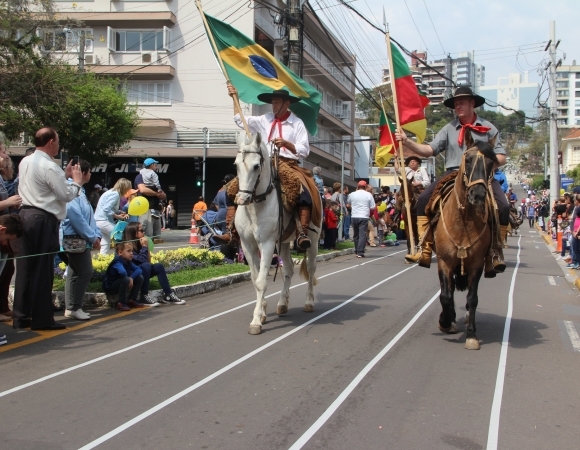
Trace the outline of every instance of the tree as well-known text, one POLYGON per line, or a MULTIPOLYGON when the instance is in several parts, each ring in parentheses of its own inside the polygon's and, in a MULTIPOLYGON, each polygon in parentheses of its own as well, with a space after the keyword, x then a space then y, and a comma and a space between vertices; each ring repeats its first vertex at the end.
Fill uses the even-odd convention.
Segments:
MULTIPOLYGON (((43 44, 42 34, 36 31, 63 28, 55 19, 51 0, 0 2, 0 80, 0 130, 4 131, 9 139, 14 139, 24 132, 32 135, 40 127, 50 125, 58 129, 63 148, 93 163, 118 151, 131 139, 138 124, 138 118, 135 107, 128 105, 125 94, 118 89, 118 80, 100 79, 90 73, 79 73, 76 67, 68 65, 64 53, 56 58, 54 52, 46 51, 49 46, 43 44)), ((52 33, 51 45, 55 43, 56 33, 52 33)))
MULTIPOLYGON (((380 119, 380 111, 375 104, 368 99, 369 95, 379 103, 382 96, 386 114, 394 121, 395 113, 394 113, 391 87, 387 83, 367 90, 368 94, 366 96, 360 93, 356 95, 355 100, 357 115, 361 118, 356 120, 357 124, 378 124, 380 119)), ((374 138, 378 138, 378 127, 365 125, 359 128, 360 134, 374 138)))

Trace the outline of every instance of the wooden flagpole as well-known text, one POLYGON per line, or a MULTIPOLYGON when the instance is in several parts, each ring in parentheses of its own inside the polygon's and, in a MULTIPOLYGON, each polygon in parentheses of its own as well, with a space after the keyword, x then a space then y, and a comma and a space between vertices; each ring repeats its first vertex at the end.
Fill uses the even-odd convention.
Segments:
MULTIPOLYGON (((229 78, 223 62, 221 58, 214 38, 208 23, 204 14, 200 0, 195 0, 196 4, 201 16, 206 32, 215 55, 219 65, 228 85, 232 84, 229 78)), ((237 93, 233 96, 234 104, 234 112, 239 114, 248 138, 251 134, 247 122, 241 108, 239 98, 237 93)))
MULTIPOLYGON (((403 180, 402 184, 405 194, 405 208, 406 210, 405 225, 410 242, 410 247, 414 255, 415 250, 415 241, 413 232, 413 228, 411 225, 411 210, 409 193, 406 170, 404 160, 402 141, 399 141, 398 146, 401 162, 400 167, 402 167, 402 171, 401 175, 403 180)), ((397 94, 394 79, 394 70, 393 59, 391 49, 390 35, 388 31, 385 34, 387 49, 389 60, 389 66, 395 116, 397 129, 400 129, 400 121, 397 98, 397 94)))

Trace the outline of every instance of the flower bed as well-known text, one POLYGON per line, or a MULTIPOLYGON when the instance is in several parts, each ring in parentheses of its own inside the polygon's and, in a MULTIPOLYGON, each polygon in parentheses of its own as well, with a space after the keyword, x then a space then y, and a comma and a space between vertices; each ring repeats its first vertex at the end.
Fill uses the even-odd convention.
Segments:
MULTIPOLYGON (((216 265, 234 263, 225 257, 222 253, 218 251, 185 247, 175 250, 160 251, 151 255, 151 263, 161 263, 165 268, 167 274, 178 272, 184 270, 189 270, 216 265)), ((113 254, 95 256, 92 261, 94 270, 92 281, 102 281, 108 267, 115 255, 113 254)), ((55 278, 63 278, 66 266, 62 261, 55 269, 55 278)))

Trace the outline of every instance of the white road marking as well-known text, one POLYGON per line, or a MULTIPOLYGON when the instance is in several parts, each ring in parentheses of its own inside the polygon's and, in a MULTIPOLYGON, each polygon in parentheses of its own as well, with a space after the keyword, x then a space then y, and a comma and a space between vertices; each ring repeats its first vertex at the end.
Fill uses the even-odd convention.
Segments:
MULTIPOLYGON (((90 365, 134 349, 172 335, 190 328, 235 311, 250 305, 255 305, 255 300, 251 301, 209 317, 200 319, 200 320, 155 337, 130 346, 126 348, 109 353, 88 361, 48 375, 4 391, 0 392, 0 397, 2 397, 26 388, 90 365)), ((320 279, 330 276, 361 266, 361 264, 357 264, 316 278, 320 279)), ((374 261, 390 257, 399 253, 406 252, 407 249, 391 253, 388 255, 374 259, 374 261)), ((308 282, 303 282, 290 287, 290 290, 304 285, 308 282)), ((280 294, 281 290, 268 295, 264 297, 267 298, 280 294)))
POLYGON ((535 248, 538 249, 539 249, 539 246, 536 245, 535 248))
POLYGON ((373 367, 377 364, 411 327, 427 309, 439 296, 442 291, 439 290, 415 315, 408 323, 383 349, 380 353, 375 356, 341 393, 336 399, 316 421, 288 450, 298 450, 302 448, 327 421, 360 383, 373 367))
POLYGON ((529 234, 535 234, 538 232, 534 231, 530 231, 532 230, 528 231, 531 233, 529 234))
POLYGON ((521 236, 518 240, 517 262, 512 277, 508 298, 508 305, 502 341, 494 395, 491 411, 487 445, 487 450, 497 450, 498 446, 500 416, 507 361, 507 353, 509 345, 509 336, 513 311, 513 296, 516 277, 520 262, 521 245, 520 247, 521 236))
POLYGON ((555 285, 553 286, 557 285, 557 284, 553 276, 549 276, 547 277, 550 285, 555 285))
MULTIPOLYGON (((146 411, 79 449, 80 450, 88 450, 96 447, 169 405, 223 374, 254 356, 286 338, 294 334, 309 325, 341 308, 361 296, 390 280, 418 266, 413 265, 383 280, 364 290, 335 307, 304 323, 296 327, 290 331, 267 343, 233 362, 155 406, 146 411)), ((438 294, 435 295, 420 311, 415 317, 412 322, 432 303, 438 294)), ((405 332, 410 326, 409 324, 404 329, 405 332)))
POLYGON ((572 321, 563 321, 571 341, 573 347, 575 352, 580 352, 580 337, 572 321))

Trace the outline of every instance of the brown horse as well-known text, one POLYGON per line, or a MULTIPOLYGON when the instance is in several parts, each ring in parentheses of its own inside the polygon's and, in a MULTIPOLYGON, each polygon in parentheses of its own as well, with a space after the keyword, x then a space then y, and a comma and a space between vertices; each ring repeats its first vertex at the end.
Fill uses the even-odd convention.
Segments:
POLYGON ((489 187, 494 175, 494 164, 498 161, 493 149, 494 143, 473 142, 470 133, 466 133, 466 142, 468 149, 465 153, 452 190, 440 210, 440 217, 434 235, 441 291, 440 298, 442 309, 439 320, 439 330, 448 333, 457 332, 454 299, 454 290, 467 291, 466 339, 465 348, 476 350, 480 347, 476 334, 475 316, 478 303, 478 285, 484 269, 485 256, 490 250, 492 235, 490 224, 493 220, 493 195, 489 187))

